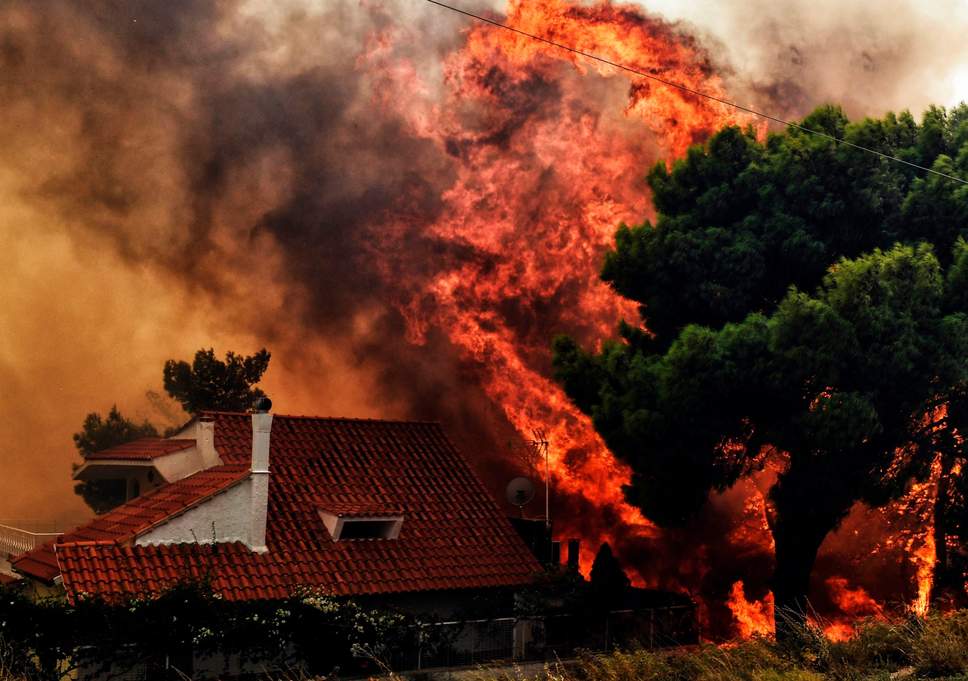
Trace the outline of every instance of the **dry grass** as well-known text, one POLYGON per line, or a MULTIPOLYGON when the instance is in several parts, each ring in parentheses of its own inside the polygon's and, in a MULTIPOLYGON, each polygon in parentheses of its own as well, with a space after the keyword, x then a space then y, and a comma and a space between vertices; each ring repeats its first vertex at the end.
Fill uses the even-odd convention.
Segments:
POLYGON ((585 654, 575 663, 550 665, 538 672, 527 675, 504 671, 497 673, 482 669, 476 681, 912 681, 916 679, 944 679, 948 681, 968 681, 968 611, 888 622, 864 622, 852 639, 840 642, 829 641, 817 627, 801 627, 783 644, 763 638, 729 646, 701 646, 688 649, 661 651, 636 650, 606 654, 585 654))

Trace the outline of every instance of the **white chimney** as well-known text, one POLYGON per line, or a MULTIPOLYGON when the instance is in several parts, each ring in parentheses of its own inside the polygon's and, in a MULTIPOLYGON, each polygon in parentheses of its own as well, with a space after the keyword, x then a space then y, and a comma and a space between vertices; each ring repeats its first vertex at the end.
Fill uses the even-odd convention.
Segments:
POLYGON ((196 424, 196 445, 201 457, 204 468, 208 468, 222 464, 221 460, 216 451, 214 445, 214 420, 210 417, 203 416, 199 418, 196 424))
POLYGON ((268 550, 266 543, 266 528, 269 478, 270 434, 272 421, 271 402, 268 398, 261 398, 256 402, 252 416, 252 454, 250 475, 249 546, 253 551, 264 552, 268 550))

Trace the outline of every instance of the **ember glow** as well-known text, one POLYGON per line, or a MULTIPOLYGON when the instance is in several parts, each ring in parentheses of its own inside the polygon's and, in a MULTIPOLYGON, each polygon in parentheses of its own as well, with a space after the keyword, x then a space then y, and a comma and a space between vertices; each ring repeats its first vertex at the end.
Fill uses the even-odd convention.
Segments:
MULTIPOLYGON (((439 419, 498 496, 507 480, 523 471, 513 446, 540 428, 550 442, 554 518, 560 538, 580 537, 586 574, 600 542, 608 540, 637 584, 688 591, 699 600, 706 632, 720 638, 771 631, 769 581, 773 549, 766 492, 775 470, 716 496, 693 527, 662 532, 624 501, 621 488, 630 476, 550 378, 550 341, 565 332, 589 346, 613 335, 618 320, 639 323, 638 310, 598 281, 601 260, 618 225, 654 217, 643 176, 656 161, 672 161, 726 123, 756 123, 720 105, 497 28, 412 2, 335 1, 325 3, 181 0, 175 12, 158 3, 37 3, 12 1, 0 7, 0 139, 4 144, 0 183, 5 224, 23 226, 0 234, 12 264, 0 274, 13 316, 4 329, 2 408, 17 415, 0 425, 15 472, 0 482, 6 519, 36 512, 36 498, 58 511, 79 512, 70 488, 71 435, 89 411, 111 408, 172 425, 143 393, 158 386, 162 362, 206 346, 248 352, 266 344, 274 354, 265 385, 280 412, 439 419)), ((852 68, 871 89, 870 97, 850 89, 851 114, 880 114, 884 107, 873 96, 895 82, 926 82, 910 57, 871 49, 838 59, 843 78, 829 78, 827 44, 850 44, 841 30, 789 39, 791 53, 780 58, 747 35, 744 45, 762 58, 749 78, 730 67, 726 46, 636 4, 558 0, 494 1, 499 21, 704 92, 762 106, 784 116, 803 115, 818 102, 841 99, 852 68)), ((833 612, 849 607, 838 595, 866 593, 883 604, 891 587, 909 602, 927 604, 934 545, 926 520, 931 484, 883 511, 854 513, 825 547, 815 590, 833 612), (900 571, 882 591, 877 571, 863 572, 871 558, 900 571)), ((758 40, 782 17, 761 4, 736 8, 737 17, 756 16, 758 40)), ((901 106, 945 100, 927 89, 901 106)), ((916 35, 949 35, 942 24, 916 35)), ((917 51, 957 42, 935 38, 917 51)), ((897 37, 893 22, 879 33, 897 37)))

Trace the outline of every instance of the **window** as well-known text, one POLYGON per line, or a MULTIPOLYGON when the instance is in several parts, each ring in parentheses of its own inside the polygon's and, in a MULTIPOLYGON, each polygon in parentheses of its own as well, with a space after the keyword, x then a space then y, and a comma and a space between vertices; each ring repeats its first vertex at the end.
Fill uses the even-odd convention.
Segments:
POLYGON ((338 515, 319 508, 319 514, 332 539, 336 541, 365 540, 391 540, 398 538, 403 522, 403 515, 372 516, 338 515))
POLYGON ((392 538, 397 522, 396 520, 344 519, 339 538, 340 540, 357 539, 383 539, 392 538))

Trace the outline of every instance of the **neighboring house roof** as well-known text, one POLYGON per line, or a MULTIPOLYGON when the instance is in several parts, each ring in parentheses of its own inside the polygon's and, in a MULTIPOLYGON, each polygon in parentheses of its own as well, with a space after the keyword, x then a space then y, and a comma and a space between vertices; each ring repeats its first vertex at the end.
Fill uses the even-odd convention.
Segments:
MULTIPOLYGON (((139 512, 124 511, 139 502, 139 498, 65 537, 56 545, 55 565, 46 562, 47 574, 60 572, 69 598, 85 592, 114 597, 155 592, 180 580, 205 575, 225 598, 280 598, 301 587, 317 587, 335 595, 350 595, 518 585, 531 581, 541 568, 483 485, 437 424, 286 416, 275 415, 272 423, 266 553, 255 553, 241 543, 128 545, 141 527, 162 521, 164 513, 177 513, 181 502, 155 503, 149 520, 139 512), (404 519, 397 539, 333 540, 323 522, 320 511, 346 516, 402 515, 404 519), (124 536, 100 536, 90 529, 111 515, 119 519, 130 515, 140 519, 124 525, 124 536)), ((216 450, 226 464, 152 492, 141 499, 163 495, 165 491, 216 470, 248 470, 252 444, 251 417, 247 414, 213 413, 216 450)), ((26 555, 15 566, 24 571, 26 555)))
POLYGON ((0 586, 7 586, 14 583, 19 582, 20 578, 3 573, 0 573, 0 586))
MULTIPOLYGON (((245 478, 249 467, 238 465, 226 465, 211 468, 197 473, 177 482, 155 489, 126 503, 59 537, 56 544, 84 541, 109 540, 113 542, 126 542, 158 523, 199 503, 245 478)), ((49 582, 60 574, 54 551, 54 543, 48 543, 20 556, 11 563, 18 572, 49 582)))
POLYGON ((148 437, 119 445, 85 456, 86 461, 107 459, 114 460, 120 459, 129 460, 150 460, 195 446, 196 441, 192 439, 169 439, 157 437, 148 437))

